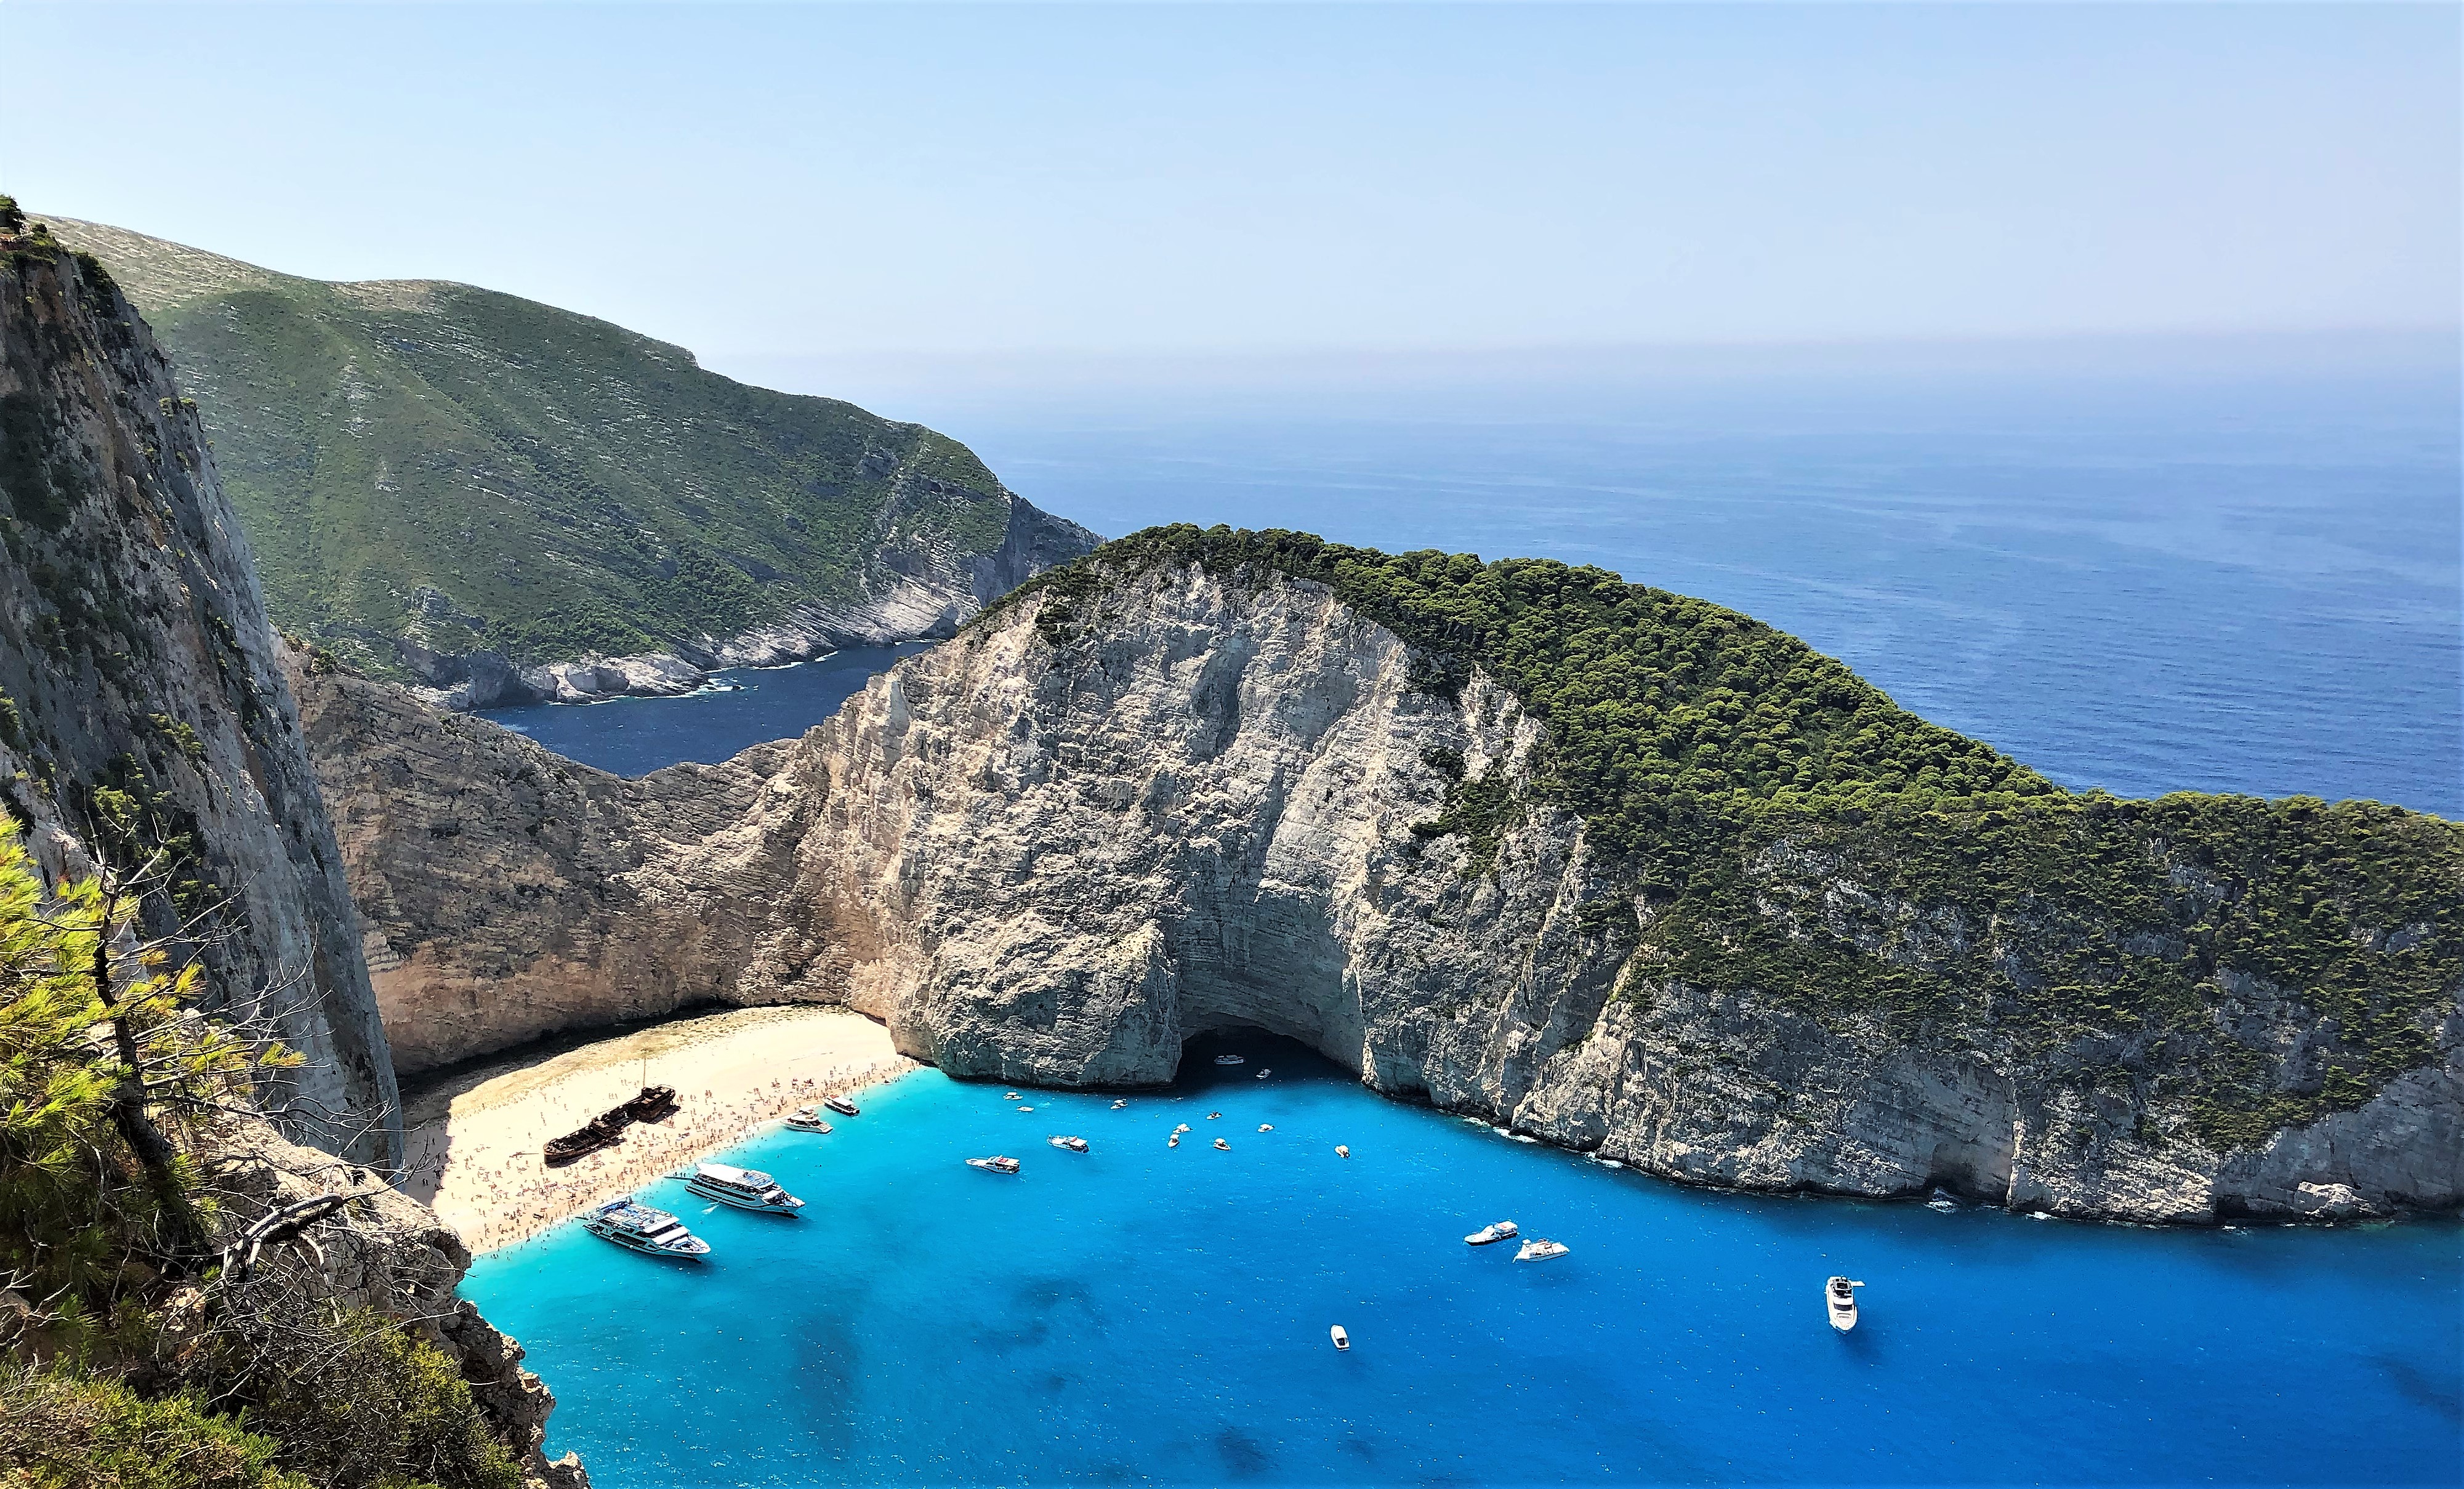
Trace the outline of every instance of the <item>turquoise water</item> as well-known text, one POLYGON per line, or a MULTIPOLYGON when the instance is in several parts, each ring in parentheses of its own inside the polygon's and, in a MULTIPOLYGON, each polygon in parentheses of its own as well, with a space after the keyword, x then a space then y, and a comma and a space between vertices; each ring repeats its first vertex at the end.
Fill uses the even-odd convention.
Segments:
POLYGON ((1192 1079, 1111 1111, 1109 1097, 1027 1092, 1023 1116, 995 1088, 923 1072, 878 1092, 826 1138, 772 1133, 728 1155, 773 1172, 810 1205, 795 1221, 711 1209, 669 1181, 645 1191, 715 1244, 697 1269, 626 1254, 571 1227, 479 1259, 463 1291, 519 1339, 561 1396, 549 1450, 580 1449, 603 1489, 666 1485, 1785 1482, 2454 1484, 2464 1473, 2464 1231, 2451 1223, 2171 1233, 2035 1221, 1996 1211, 1710 1194, 1642 1178, 1370 1094, 1326 1061, 1259 1036, 1247 1066, 1222 1072, 1193 1046, 1192 1079), (1573 1247, 1563 1260, 1527 1265, 1459 1237, 1502 1216, 1573 1247), (1835 1271, 1864 1278, 1862 1325, 1844 1338, 1826 1326, 1818 1289, 1835 1271), (966 1169, 960 1159, 1000 1151, 1024 1161, 1016 1179, 966 1169), (1056 1131, 1089 1138, 1084 1157, 1045 1145, 1056 1131), (1355 1344, 1338 1356, 1327 1340, 1337 1322, 1355 1344))

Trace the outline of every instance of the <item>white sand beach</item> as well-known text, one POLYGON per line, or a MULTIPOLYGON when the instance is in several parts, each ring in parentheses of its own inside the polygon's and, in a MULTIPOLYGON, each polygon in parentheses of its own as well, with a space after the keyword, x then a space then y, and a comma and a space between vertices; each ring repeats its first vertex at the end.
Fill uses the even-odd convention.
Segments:
POLYGON ((741 1009, 675 1021, 527 1062, 517 1057, 466 1071, 414 1094, 406 1104, 407 1191, 435 1209, 475 1253, 511 1244, 726 1146, 802 1104, 886 1080, 918 1067, 896 1054, 882 1026, 840 1008, 741 1009), (647 1081, 675 1087, 682 1109, 663 1122, 631 1126, 622 1144, 553 1169, 542 1161, 542 1145, 637 1094, 647 1081))

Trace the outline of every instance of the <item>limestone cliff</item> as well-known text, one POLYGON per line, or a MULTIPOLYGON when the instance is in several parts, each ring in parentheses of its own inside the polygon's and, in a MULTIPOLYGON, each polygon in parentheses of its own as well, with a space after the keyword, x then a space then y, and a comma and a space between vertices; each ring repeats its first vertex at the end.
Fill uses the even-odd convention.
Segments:
POLYGON ((214 927, 200 947, 223 998, 279 1011, 284 1039, 309 1058, 297 1079, 293 1133, 329 1144, 373 1121, 362 1156, 386 1162, 399 1155, 392 1070, 364 967, 340 854, 321 810, 292 698, 277 668, 248 545, 221 491, 194 405, 183 398, 146 327, 101 269, 32 230, 0 197, 0 789, 51 879, 88 869, 98 850, 122 856, 165 847, 179 870, 181 905, 214 927))
MULTIPOLYGON (((1264 567, 1095 567, 1096 580, 1038 591, 884 677, 802 740, 627 784, 595 776, 475 721, 446 724, 400 696, 344 678, 306 683, 311 734, 363 908, 404 967, 377 977, 398 1042, 451 1010, 445 1059, 556 1027, 696 1001, 841 1001, 887 1021, 903 1050, 963 1077, 1070 1086, 1164 1082, 1191 1034, 1239 1025, 1299 1038, 1374 1085, 1688 1182, 1881 1195, 1947 1185, 1996 1202, 2080 1216, 2165 1221, 2453 1207, 2464 1194, 2464 1016, 2452 957, 2459 885, 2453 826, 2376 808, 2356 817, 2377 838, 2340 872, 2429 887, 2429 920, 2331 927, 2352 963, 2302 975, 2200 941, 2318 865, 2236 853, 2294 807, 2062 802, 2053 832, 2125 842, 2130 893, 2021 886, 1950 894, 1904 862, 1947 831, 1860 810, 1848 826, 1805 815, 1742 842, 1728 922, 1703 909, 1705 873, 1599 834, 1561 802, 1573 750, 1486 668, 1409 643, 1323 585, 1264 567), (1789 972, 1791 947, 1843 970, 1840 986, 1789 972), (2337 1002, 2379 975, 2429 992, 2337 1002), (2192 810, 2225 811, 2224 838, 2174 821, 2192 810), (423 844, 442 829, 457 846, 442 878, 423 844), (517 928, 468 948, 480 921, 517 928)), ((1980 864, 2001 850, 1980 839, 1945 856, 1980 864)))

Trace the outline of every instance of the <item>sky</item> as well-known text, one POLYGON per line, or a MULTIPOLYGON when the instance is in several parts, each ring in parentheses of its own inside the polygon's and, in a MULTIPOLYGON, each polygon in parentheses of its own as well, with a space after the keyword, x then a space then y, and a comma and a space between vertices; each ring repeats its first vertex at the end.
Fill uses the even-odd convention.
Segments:
POLYGON ((458 278, 576 308, 688 346, 711 361, 1224 357, 1594 347, 2454 327, 2459 319, 2458 11, 2433 6, 116 6, 3 2, 0 56, 11 95, 0 187, 38 210, 108 221, 306 276, 458 278))

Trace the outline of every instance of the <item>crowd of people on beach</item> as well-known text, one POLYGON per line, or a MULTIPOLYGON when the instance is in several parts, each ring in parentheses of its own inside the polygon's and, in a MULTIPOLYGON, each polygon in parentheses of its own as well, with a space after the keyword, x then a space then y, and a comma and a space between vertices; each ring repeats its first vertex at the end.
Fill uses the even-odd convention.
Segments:
POLYGON ((457 1161, 448 1133, 433 1125, 413 1132, 406 1173, 410 1182, 433 1181, 433 1207, 474 1253, 491 1250, 527 1238, 609 1199, 624 1195, 747 1136, 762 1124, 804 1105, 887 1080, 918 1067, 913 1060, 894 1056, 887 1061, 828 1067, 816 1076, 774 1078, 767 1085, 737 1092, 680 1091, 680 1110, 666 1120, 628 1127, 624 1142, 559 1168, 546 1166, 542 1150, 547 1141, 571 1124, 570 1115, 544 1103, 535 1119, 536 1142, 519 1151, 457 1161))

